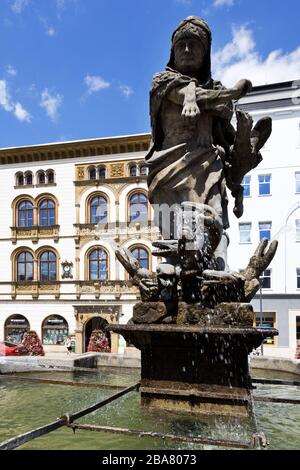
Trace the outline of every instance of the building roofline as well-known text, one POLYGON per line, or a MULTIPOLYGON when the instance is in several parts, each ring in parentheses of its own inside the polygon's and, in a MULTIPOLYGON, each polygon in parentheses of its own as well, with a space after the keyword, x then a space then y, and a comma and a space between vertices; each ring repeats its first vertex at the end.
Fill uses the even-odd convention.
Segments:
POLYGON ((138 134, 110 137, 91 139, 62 142, 56 142, 44 144, 6 148, 0 149, 0 165, 6 164, 21 163, 37 161, 57 160, 71 158, 78 158, 94 156, 97 157, 104 155, 120 154, 138 152, 144 152, 148 150, 151 136, 148 132, 142 134, 138 134))

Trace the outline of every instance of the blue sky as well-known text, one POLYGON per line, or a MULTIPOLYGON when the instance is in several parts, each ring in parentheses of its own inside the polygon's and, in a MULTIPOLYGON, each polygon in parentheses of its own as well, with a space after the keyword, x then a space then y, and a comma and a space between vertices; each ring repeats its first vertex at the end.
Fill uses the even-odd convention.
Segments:
POLYGON ((180 20, 192 14, 204 17, 209 23, 213 32, 213 63, 214 77, 229 86, 240 78, 251 78, 255 85, 275 82, 300 79, 300 47, 299 28, 300 0, 195 0, 0 0, 0 148, 42 143, 148 132, 150 128, 148 104, 151 79, 154 73, 164 68, 168 60, 171 34, 180 20))

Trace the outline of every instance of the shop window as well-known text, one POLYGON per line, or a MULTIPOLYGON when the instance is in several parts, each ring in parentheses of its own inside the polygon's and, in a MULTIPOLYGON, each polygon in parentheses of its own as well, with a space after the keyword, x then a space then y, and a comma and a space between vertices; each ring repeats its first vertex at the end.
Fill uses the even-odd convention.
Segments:
POLYGON ((102 248, 97 248, 90 253, 88 257, 89 280, 107 280, 108 276, 108 257, 106 252, 102 248))
POLYGON ((63 317, 56 315, 52 315, 44 320, 42 328, 42 341, 44 345, 63 345, 69 333, 68 323, 63 317))
POLYGON ((146 222, 148 219, 148 199, 146 195, 144 193, 140 192, 136 192, 130 196, 129 201, 128 214, 129 212, 129 222, 146 222))
POLYGON ((20 315, 13 315, 6 320, 5 325, 5 340, 16 344, 21 344, 24 334, 30 330, 30 326, 28 321, 24 316, 20 315))
MULTIPOLYGON (((265 329, 275 328, 276 324, 276 313, 268 313, 264 312, 260 313, 256 312, 256 327, 262 328, 265 329)), ((269 337, 271 338, 267 338, 264 342, 264 344, 273 345, 275 344, 275 337, 269 337)))
POLYGON ((299 343, 300 345, 300 316, 297 316, 296 319, 296 335, 297 343, 299 343))

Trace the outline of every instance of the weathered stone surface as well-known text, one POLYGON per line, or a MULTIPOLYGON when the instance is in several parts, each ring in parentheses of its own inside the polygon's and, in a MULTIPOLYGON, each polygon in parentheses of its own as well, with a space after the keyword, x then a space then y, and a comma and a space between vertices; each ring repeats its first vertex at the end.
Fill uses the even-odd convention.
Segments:
POLYGON ((231 303, 224 303, 217 306, 213 309, 203 307, 199 304, 187 304, 183 302, 179 302, 178 307, 178 315, 176 321, 177 325, 191 324, 203 326, 216 326, 249 327, 253 326, 254 317, 253 307, 249 304, 231 303))
POLYGON ((166 307, 164 303, 160 302, 140 302, 134 306, 133 311, 133 317, 132 319, 134 323, 139 324, 143 324, 160 323, 169 315, 166 307))

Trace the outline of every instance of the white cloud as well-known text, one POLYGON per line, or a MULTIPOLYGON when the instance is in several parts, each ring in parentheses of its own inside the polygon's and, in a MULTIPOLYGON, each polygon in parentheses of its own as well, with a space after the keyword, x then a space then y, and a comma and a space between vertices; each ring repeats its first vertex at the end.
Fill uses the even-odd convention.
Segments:
POLYGON ((8 66, 7 64, 6 71, 6 72, 8 75, 15 76, 17 75, 17 71, 16 68, 9 64, 8 66))
POLYGON ((48 27, 46 30, 46 35, 47 35, 51 37, 52 37, 56 34, 56 30, 52 27, 48 27))
POLYGON ((55 28, 54 27, 49 25, 47 19, 43 17, 40 17, 39 19, 44 28, 45 34, 51 37, 55 36, 56 32, 55 28))
POLYGON ((46 113, 48 116, 52 121, 56 121, 58 118, 58 111, 63 102, 63 95, 57 94, 51 94, 47 88, 42 92, 41 97, 40 105, 44 110, 45 108, 46 113))
POLYGON ((17 14, 21 14, 25 7, 29 4, 30 0, 13 0, 13 1, 11 4, 11 8, 13 12, 17 14))
POLYGON ((27 112, 19 102, 14 103, 10 95, 7 84, 6 80, 0 80, 0 107, 6 111, 12 113, 19 121, 24 122, 31 122, 31 116, 29 112, 27 112))
POLYGON ((128 98, 134 93, 133 89, 130 86, 122 84, 119 87, 119 88, 123 96, 126 96, 124 97, 128 98))
POLYGON ((242 26, 233 28, 232 35, 232 40, 221 49, 212 54, 212 59, 213 69, 215 78, 220 80, 227 86, 233 86, 240 78, 248 78, 253 82, 254 86, 291 80, 297 80, 300 76, 300 46, 291 52, 285 53, 281 50, 277 50, 271 51, 267 57, 263 58, 257 50, 255 41, 253 31, 246 26, 242 26))
POLYGON ((17 119, 21 121, 30 122, 31 120, 31 116, 23 107, 18 101, 15 105, 14 114, 17 119))
POLYGON ((234 5, 235 1, 236 0, 214 0, 213 5, 213 6, 217 8, 219 7, 226 6, 230 7, 234 5))
POLYGON ((85 78, 84 82, 88 89, 88 94, 91 94, 110 87, 110 83, 104 80, 102 77, 98 76, 93 76, 88 74, 85 78))

